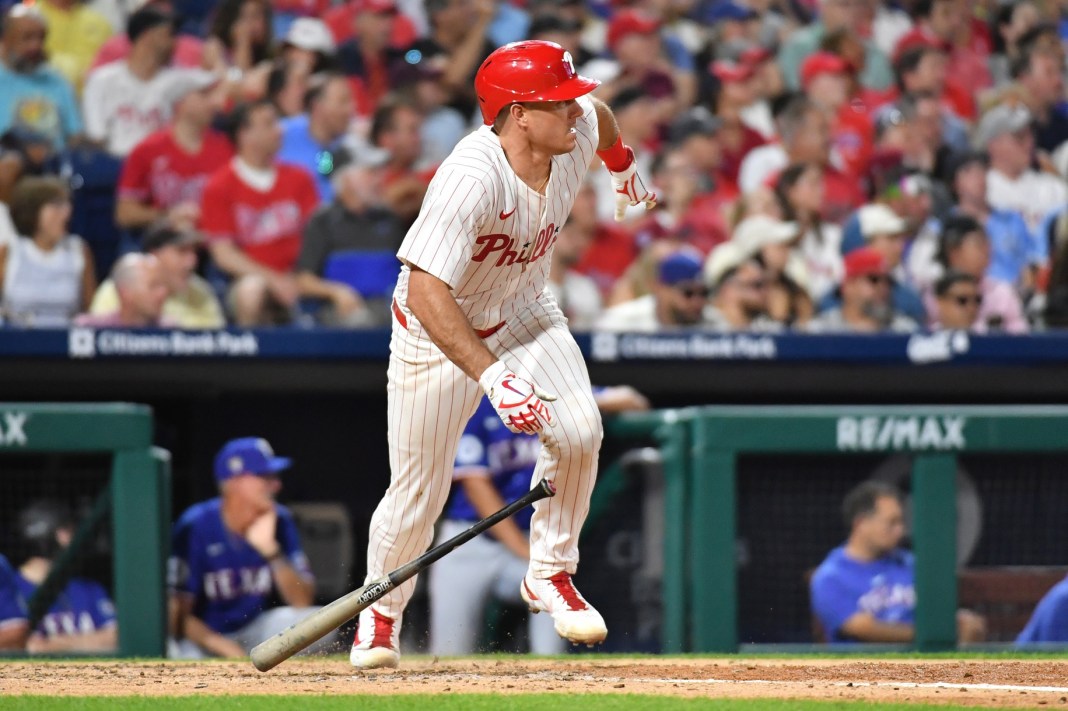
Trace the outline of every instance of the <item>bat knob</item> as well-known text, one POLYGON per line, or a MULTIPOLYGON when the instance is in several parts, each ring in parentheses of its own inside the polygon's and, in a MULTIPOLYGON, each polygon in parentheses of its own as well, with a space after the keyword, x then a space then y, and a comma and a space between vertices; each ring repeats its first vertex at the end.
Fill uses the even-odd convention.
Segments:
POLYGON ((556 492, 555 484, 551 481, 547 479, 542 479, 540 483, 541 489, 545 492, 546 496, 551 497, 555 496, 556 492))

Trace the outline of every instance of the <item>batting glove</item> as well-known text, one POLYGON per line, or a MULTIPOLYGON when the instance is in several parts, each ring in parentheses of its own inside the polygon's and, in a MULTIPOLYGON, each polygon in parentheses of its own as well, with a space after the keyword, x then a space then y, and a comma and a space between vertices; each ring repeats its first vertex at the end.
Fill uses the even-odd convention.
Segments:
POLYGON ((641 176, 637 174, 637 165, 631 152, 631 161, 628 166, 618 173, 609 170, 616 195, 615 221, 619 222, 623 221, 627 208, 633 206, 644 203, 648 211, 656 205, 657 195, 647 189, 641 176))
POLYGON ((481 376, 479 382, 505 426, 513 433, 537 434, 546 425, 551 426, 555 423, 545 402, 555 401, 556 396, 542 390, 532 383, 519 377, 502 362, 498 361, 485 370, 481 376))

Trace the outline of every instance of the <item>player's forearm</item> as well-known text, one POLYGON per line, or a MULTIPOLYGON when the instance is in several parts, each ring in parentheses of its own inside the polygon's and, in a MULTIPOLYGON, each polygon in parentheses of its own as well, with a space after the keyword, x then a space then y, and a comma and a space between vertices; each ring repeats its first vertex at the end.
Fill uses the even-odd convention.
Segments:
POLYGON ((850 618, 842 625, 841 630, 844 634, 858 641, 865 642, 892 643, 902 643, 911 642, 914 637, 914 626, 910 624, 881 622, 868 613, 858 613, 850 618))
MULTIPOLYGON (((466 494, 479 519, 484 519, 507 505, 490 479, 479 477, 468 477, 460 480, 466 494)), ((511 552, 520 558, 529 559, 529 538, 510 518, 502 521, 487 531, 511 552)))
POLYGON ((120 198, 116 204, 115 220, 119 227, 130 229, 144 227, 154 222, 163 215, 162 211, 131 198, 120 198))
POLYGON ((407 305, 418 319, 432 340, 452 362, 473 380, 478 381, 483 372, 498 359, 475 333, 467 318, 456 302, 447 284, 424 271, 413 268, 410 275, 407 301, 407 305))
POLYGON ((195 616, 189 613, 184 620, 184 638, 194 643, 213 656, 228 657, 240 656, 245 653, 235 642, 213 630, 195 616))
POLYGON ((591 96, 598 119, 598 151, 607 149, 613 145, 620 136, 618 125, 613 112, 603 101, 591 96))
POLYGON ((314 584, 299 573, 284 556, 272 560, 270 565, 273 578, 280 595, 287 605, 295 607, 308 607, 314 602, 314 584))
POLYGON ((113 624, 103 629, 83 634, 61 635, 54 637, 39 637, 30 650, 35 653, 80 652, 107 652, 114 651, 117 647, 117 625, 113 624))

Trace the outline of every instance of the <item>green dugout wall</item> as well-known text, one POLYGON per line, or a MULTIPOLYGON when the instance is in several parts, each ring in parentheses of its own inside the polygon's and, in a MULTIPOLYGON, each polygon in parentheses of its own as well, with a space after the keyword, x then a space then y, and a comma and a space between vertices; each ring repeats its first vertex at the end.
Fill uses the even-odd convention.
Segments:
MULTIPOLYGON (((42 404, 0 403, 0 469, 4 453, 103 453, 113 455, 110 481, 91 517, 102 516, 110 508, 114 561, 114 594, 119 630, 119 654, 123 656, 162 656, 165 651, 165 562, 169 545, 170 498, 170 454, 152 447, 153 419, 150 407, 119 403, 95 404, 42 404)), ((79 540, 85 536, 89 525, 80 526, 71 547, 71 554, 76 557, 79 540)), ((64 567, 58 560, 55 569, 64 567)))
POLYGON ((605 422, 607 434, 622 438, 654 438, 662 450, 666 482, 665 520, 674 523, 665 533, 664 615, 662 641, 664 652, 732 652, 738 650, 738 591, 736 561, 737 457, 746 454, 821 454, 906 453, 912 455, 913 529, 917 599, 915 648, 926 651, 955 648, 957 593, 956 566, 956 457, 965 453, 1043 453, 1068 451, 1068 406, 979 406, 805 407, 711 407, 624 414, 605 422))

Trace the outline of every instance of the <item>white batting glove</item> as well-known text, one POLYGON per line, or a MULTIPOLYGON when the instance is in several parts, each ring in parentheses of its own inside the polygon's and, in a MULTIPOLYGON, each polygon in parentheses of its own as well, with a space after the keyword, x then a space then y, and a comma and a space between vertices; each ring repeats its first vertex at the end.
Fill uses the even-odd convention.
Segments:
POLYGON ((505 426, 513 433, 537 434, 546 425, 552 426, 554 422, 546 402, 554 401, 556 396, 542 390, 532 383, 519 377, 503 362, 497 361, 485 370, 481 376, 479 382, 505 426))
POLYGON ((641 176, 637 174, 637 166, 632 154, 630 165, 619 173, 610 171, 613 188, 616 194, 615 220, 619 223, 623 221, 627 208, 633 206, 644 203, 648 211, 656 205, 657 195, 647 189, 641 176))

